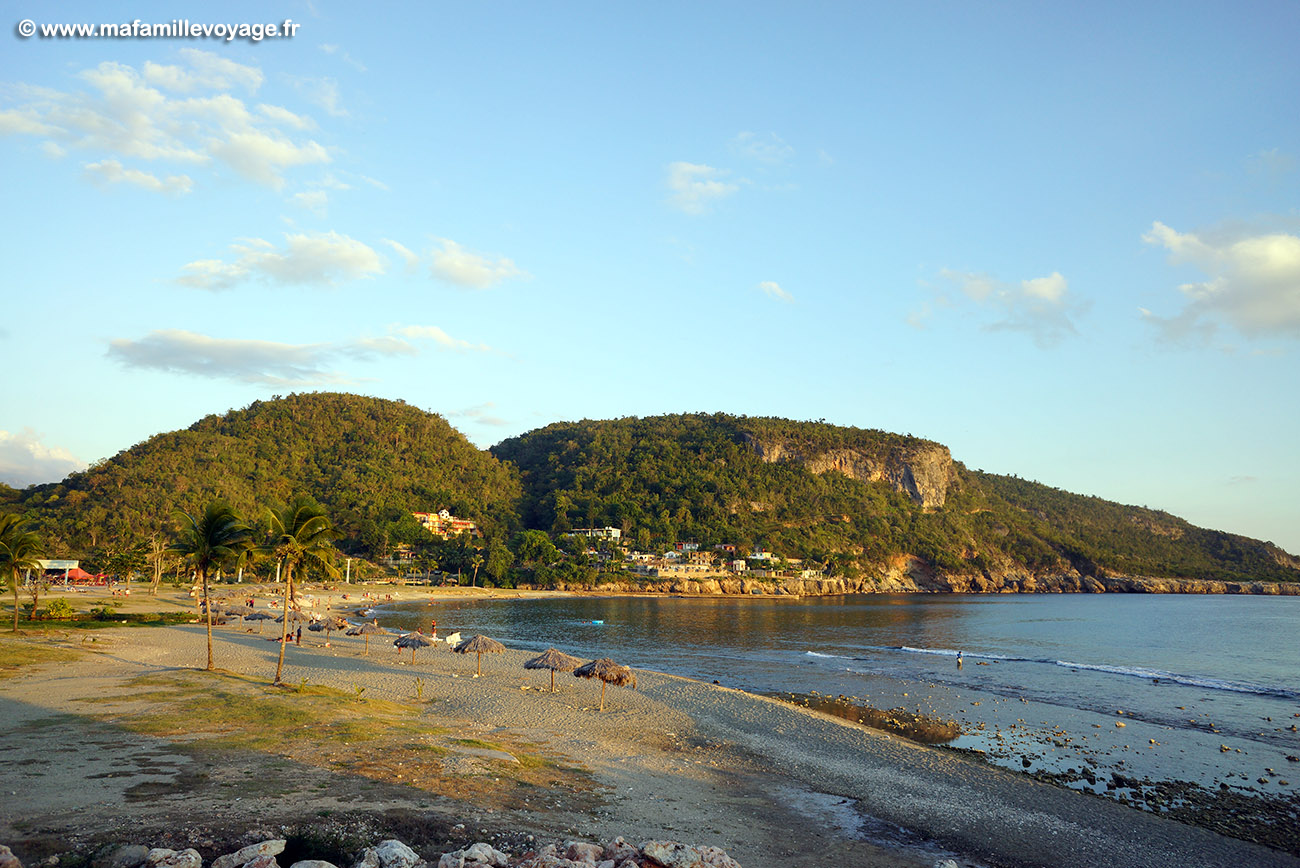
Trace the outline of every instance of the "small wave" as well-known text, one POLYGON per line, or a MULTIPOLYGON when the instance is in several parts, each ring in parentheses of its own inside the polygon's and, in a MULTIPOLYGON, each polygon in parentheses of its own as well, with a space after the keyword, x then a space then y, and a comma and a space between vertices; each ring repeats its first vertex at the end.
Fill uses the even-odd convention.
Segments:
POLYGON ((1130 667, 1101 664, 1088 664, 1058 660, 1051 662, 1060 667, 1154 680, 1166 680, 1192 687, 1289 699, 1300 699, 1300 691, 1246 682, 1240 682, 1201 676, 1192 676, 1141 667, 1130 667))

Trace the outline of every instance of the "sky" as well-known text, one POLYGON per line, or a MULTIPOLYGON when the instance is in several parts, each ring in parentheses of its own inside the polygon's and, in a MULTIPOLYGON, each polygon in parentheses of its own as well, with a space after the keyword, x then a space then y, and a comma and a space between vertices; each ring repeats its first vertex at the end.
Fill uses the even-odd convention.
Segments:
POLYGON ((693 412, 780 416, 912 434, 944 443, 964 465, 1154 509, 1300 551, 1300 63, 1300 4, 1285 2, 908 3, 377 3, 366 8, 323 0, 221 4, 65 3, 53 14, 9 1, 0 57, 1 350, 8 364, 0 399, 0 480, 19 486, 58 480, 163 431, 289 392, 344 391, 395 399, 441 414, 482 448, 555 421, 693 412), (183 19, 213 36, 50 37, 42 26, 136 22, 152 27, 183 19), (293 35, 255 40, 252 26, 289 19, 293 35))

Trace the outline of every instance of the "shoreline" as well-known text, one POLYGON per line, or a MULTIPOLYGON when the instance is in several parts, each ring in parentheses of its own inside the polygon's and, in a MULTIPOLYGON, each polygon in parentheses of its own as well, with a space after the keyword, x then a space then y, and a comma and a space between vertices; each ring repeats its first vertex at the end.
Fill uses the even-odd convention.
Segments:
MULTIPOLYGON (((362 640, 334 636, 328 649, 316 633, 286 652, 286 683, 320 685, 390 701, 411 701, 417 679, 431 700, 419 717, 473 739, 535 744, 554 761, 578 763, 596 787, 590 796, 552 787, 534 809, 500 810, 491 823, 585 835, 624 834, 720 846, 747 868, 823 864, 930 867, 940 853, 953 854, 966 865, 1223 865, 1300 866, 1294 857, 1038 781, 941 750, 921 746, 754 694, 640 669, 638 691, 610 688, 604 714, 595 713, 596 686, 566 678, 560 694, 547 693, 542 675, 523 671, 524 650, 484 656, 484 678, 473 678, 473 660, 439 651, 421 651, 414 666, 388 648, 361 657, 362 640)), ((53 714, 85 714, 87 692, 120 690, 137 675, 182 672, 202 677, 204 628, 196 626, 94 630, 88 659, 0 680, 0 696, 20 720, 36 721, 53 714)), ((214 627, 217 667, 269 682, 277 646, 267 634, 214 627)), ((50 788, 60 798, 78 798, 109 825, 104 800, 96 798, 96 784, 77 778, 80 768, 59 766, 72 780, 59 785, 46 775, 20 781, 30 796, 18 806, 27 818, 50 788)), ((406 787, 397 803, 436 802, 439 794, 406 787)), ((0 737, 6 748, 23 751, 27 729, 20 726, 0 737)), ((12 750, 0 769, 6 789, 17 791, 12 750)), ((479 786, 491 768, 464 775, 464 786, 479 786)), ((336 768, 326 780, 356 783, 336 768)), ((431 598, 427 591, 412 593, 405 602, 431 598)), ((316 805, 314 793, 297 807, 316 805)))

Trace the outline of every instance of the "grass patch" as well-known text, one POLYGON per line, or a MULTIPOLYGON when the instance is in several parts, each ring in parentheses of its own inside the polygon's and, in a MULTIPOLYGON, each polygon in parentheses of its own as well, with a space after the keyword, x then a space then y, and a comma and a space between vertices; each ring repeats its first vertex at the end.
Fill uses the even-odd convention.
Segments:
POLYGON ((68 662, 78 659, 83 656, 82 652, 68 649, 35 644, 19 639, 7 638, 0 641, 0 678, 11 677, 20 673, 23 668, 43 664, 68 662))
POLYGON ((220 672, 180 672, 133 678, 130 703, 146 703, 147 709, 119 721, 119 725, 137 733, 166 737, 203 733, 211 747, 272 752, 294 742, 358 743, 379 739, 386 730, 412 728, 417 712, 396 703, 373 700, 359 702, 355 694, 317 685, 299 685, 288 691, 242 675, 220 672))

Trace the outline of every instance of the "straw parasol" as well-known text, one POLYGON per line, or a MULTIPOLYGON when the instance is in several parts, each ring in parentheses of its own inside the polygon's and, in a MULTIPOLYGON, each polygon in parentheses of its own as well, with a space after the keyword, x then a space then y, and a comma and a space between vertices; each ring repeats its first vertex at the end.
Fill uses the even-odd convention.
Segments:
POLYGON ((328 616, 322 619, 314 621, 308 626, 309 630, 317 632, 324 630, 326 633, 326 643, 328 646, 329 632, 336 630, 345 630, 348 626, 348 622, 342 618, 337 616, 328 616))
POLYGON ((478 635, 461 643, 451 650, 461 654, 476 653, 478 665, 475 678, 481 675, 481 653, 498 653, 506 650, 503 644, 486 636, 478 635))
POLYGON ((555 671, 571 672, 583 664, 581 659, 560 651, 552 647, 547 649, 542 655, 527 661, 523 666, 527 669, 551 669, 551 692, 556 692, 555 683, 555 671))
POLYGON ((575 677, 592 678, 597 678, 602 681, 601 697, 599 710, 603 712, 603 703, 606 686, 611 683, 619 687, 628 686, 636 689, 636 678, 629 667, 615 663, 611 658, 600 658, 575 669, 573 673, 575 677))
MULTIPOLYGON (((288 620, 291 622, 307 622, 312 621, 310 617, 299 610, 294 609, 288 613, 288 620)), ((283 614, 275 618, 277 623, 283 623, 286 617, 283 614)))
POLYGON ((427 647, 433 644, 432 640, 418 632, 405 634, 399 637, 393 644, 400 649, 409 647, 412 651, 412 664, 414 661, 415 650, 420 647, 427 647))
POLYGON ((353 627, 346 630, 346 635, 352 636, 361 635, 365 638, 365 653, 368 657, 368 643, 370 635, 379 634, 385 634, 389 631, 375 624, 368 622, 359 626, 353 627))
MULTIPOLYGON (((271 620, 275 617, 267 613, 258 611, 245 617, 245 620, 252 620, 260 622, 266 620, 271 620)), ((259 632, 261 632, 261 625, 259 622, 259 632)))
MULTIPOLYGON (((254 610, 245 605, 240 605, 236 604, 224 608, 224 614, 227 616, 234 616, 242 618, 246 618, 252 614, 254 610)), ((214 608, 214 615, 216 611, 214 608)))

